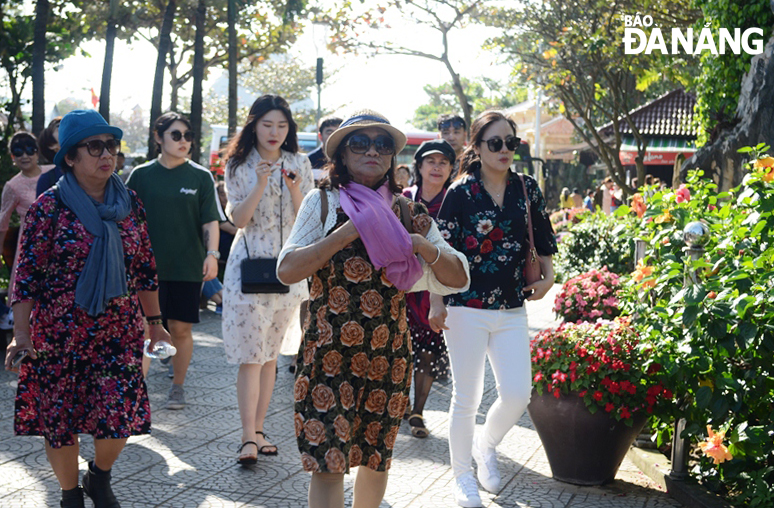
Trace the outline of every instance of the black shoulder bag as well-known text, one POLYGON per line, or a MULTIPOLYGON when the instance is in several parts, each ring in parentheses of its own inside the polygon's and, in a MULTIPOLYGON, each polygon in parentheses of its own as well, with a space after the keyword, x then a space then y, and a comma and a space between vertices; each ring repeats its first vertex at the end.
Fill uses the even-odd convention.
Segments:
MULTIPOLYGON (((241 263, 241 292, 248 294, 275 293, 281 294, 289 292, 290 287, 282 283, 276 276, 277 262, 277 258, 251 258, 245 236, 243 235, 247 254, 247 258, 243 259, 241 263)), ((280 222, 281 244, 284 244, 283 233, 282 192, 283 188, 283 180, 280 176, 280 222)))

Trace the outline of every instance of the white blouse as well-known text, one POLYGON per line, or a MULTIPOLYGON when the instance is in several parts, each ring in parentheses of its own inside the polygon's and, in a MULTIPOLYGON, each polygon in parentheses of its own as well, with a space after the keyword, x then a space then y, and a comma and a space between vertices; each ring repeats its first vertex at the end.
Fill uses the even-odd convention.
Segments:
MULTIPOLYGON (((336 212, 340 205, 339 189, 326 190, 328 197, 328 210, 325 225, 321 223, 321 202, 320 191, 315 190, 308 193, 302 203, 292 230, 279 255, 277 266, 279 267, 287 254, 299 248, 311 245, 323 239, 336 225, 337 217, 336 212)), ((467 291, 470 285, 469 266, 466 256, 452 248, 442 237, 434 220, 426 236, 427 240, 444 252, 458 258, 464 267, 466 278, 465 286, 461 288, 454 288, 446 286, 439 282, 432 269, 421 256, 417 256, 423 268, 423 275, 408 292, 425 291, 444 296, 449 294, 467 291)))

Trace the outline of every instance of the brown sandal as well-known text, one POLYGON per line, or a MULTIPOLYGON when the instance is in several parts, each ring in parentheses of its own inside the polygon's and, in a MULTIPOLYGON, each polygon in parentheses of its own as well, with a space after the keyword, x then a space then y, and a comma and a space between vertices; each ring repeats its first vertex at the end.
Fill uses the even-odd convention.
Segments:
POLYGON ((429 430, 425 426, 423 416, 420 414, 411 414, 408 419, 411 429, 411 433, 413 437, 420 438, 425 438, 429 436, 429 430), (421 425, 411 425, 411 419, 417 418, 421 421, 421 425))

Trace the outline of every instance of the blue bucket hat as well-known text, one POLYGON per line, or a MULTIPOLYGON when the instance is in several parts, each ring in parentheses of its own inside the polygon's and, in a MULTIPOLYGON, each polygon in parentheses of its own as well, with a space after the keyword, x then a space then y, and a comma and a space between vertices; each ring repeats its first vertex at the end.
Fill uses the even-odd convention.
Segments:
POLYGON ((116 140, 121 140, 123 135, 123 131, 117 127, 110 126, 100 114, 94 110, 75 110, 66 114, 62 119, 59 126, 59 136, 60 148, 54 158, 54 162, 57 166, 64 167, 64 157, 71 148, 84 139, 99 134, 112 134, 116 140))

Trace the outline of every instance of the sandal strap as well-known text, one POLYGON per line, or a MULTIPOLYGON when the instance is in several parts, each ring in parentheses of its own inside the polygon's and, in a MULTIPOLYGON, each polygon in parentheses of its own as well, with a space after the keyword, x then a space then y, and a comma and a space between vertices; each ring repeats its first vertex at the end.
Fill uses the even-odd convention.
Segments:
POLYGON ((424 420, 422 414, 413 414, 408 417, 408 420, 410 420, 414 418, 418 418, 422 420, 424 423, 424 420))
POLYGON ((270 439, 269 438, 263 431, 256 431, 254 432, 258 435, 260 435, 266 440, 270 439))
POLYGON ((243 449, 246 445, 252 445, 256 446, 257 450, 259 448, 256 442, 252 441, 247 441, 243 443, 242 444, 237 452, 240 453, 241 453, 243 449))

